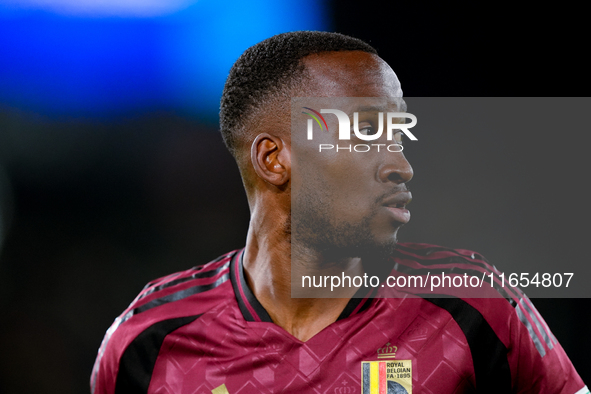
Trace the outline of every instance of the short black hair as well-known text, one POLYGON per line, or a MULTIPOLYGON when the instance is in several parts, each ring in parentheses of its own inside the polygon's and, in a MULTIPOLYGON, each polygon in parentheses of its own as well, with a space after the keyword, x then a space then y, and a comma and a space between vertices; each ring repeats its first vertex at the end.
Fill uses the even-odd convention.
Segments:
POLYGON ((249 118, 250 113, 268 100, 270 96, 284 93, 301 81, 305 73, 305 68, 301 60, 306 56, 317 53, 336 51, 361 51, 377 54, 376 50, 368 44, 356 38, 337 33, 314 31, 296 31, 276 35, 258 43, 245 51, 234 64, 229 73, 222 96, 220 107, 220 128, 225 144, 233 155, 237 158, 237 149, 247 133, 244 127, 249 118))

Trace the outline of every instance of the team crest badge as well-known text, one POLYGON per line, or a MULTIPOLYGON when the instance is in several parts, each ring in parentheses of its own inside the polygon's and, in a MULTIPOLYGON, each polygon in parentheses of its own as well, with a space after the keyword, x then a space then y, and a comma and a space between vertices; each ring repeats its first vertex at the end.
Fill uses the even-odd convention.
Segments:
POLYGON ((377 350, 377 357, 381 361, 361 361, 361 375, 362 379, 361 386, 361 394, 412 394, 412 360, 394 360, 397 349, 396 345, 391 347, 389 343, 377 350))

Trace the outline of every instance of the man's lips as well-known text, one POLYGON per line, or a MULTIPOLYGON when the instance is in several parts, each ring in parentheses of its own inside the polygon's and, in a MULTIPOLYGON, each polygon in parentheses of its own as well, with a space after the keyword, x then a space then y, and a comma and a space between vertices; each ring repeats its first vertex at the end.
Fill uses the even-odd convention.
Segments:
POLYGON ((401 223, 405 224, 409 222, 410 218, 410 212, 405 208, 408 203, 412 200, 412 194, 408 191, 403 191, 395 194, 391 196, 384 200, 383 205, 387 210, 391 212, 395 220, 401 223))

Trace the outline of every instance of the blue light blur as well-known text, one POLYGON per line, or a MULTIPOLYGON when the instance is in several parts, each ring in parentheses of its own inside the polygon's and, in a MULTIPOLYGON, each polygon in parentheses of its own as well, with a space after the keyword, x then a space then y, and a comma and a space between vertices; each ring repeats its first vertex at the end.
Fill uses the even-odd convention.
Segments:
POLYGON ((244 50, 255 43, 280 32, 296 30, 325 30, 329 28, 326 6, 323 2, 308 0, 296 1, 258 0, 246 2, 237 0, 216 1, 204 0, 187 4, 184 8, 161 15, 139 16, 131 14, 71 13, 46 9, 35 9, 22 0, 9 6, 0 4, 0 104, 52 116, 114 117, 127 114, 157 110, 172 110, 212 119, 216 119, 222 88, 231 65, 244 50))

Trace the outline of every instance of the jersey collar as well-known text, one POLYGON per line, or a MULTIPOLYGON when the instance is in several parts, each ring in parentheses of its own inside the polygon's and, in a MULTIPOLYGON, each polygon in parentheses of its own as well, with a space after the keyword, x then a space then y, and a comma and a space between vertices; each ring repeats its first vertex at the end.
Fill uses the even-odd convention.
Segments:
MULTIPOLYGON (((245 279, 243 265, 243 259, 245 248, 240 251, 236 252, 231 261, 230 268, 230 277, 238 304, 241 312, 245 320, 251 322, 273 322, 268 313, 256 298, 249 287, 245 279)), ((341 320, 359 313, 368 308, 371 303, 371 298, 373 297, 374 289, 360 288, 353 298, 352 297, 336 321, 341 320)))

